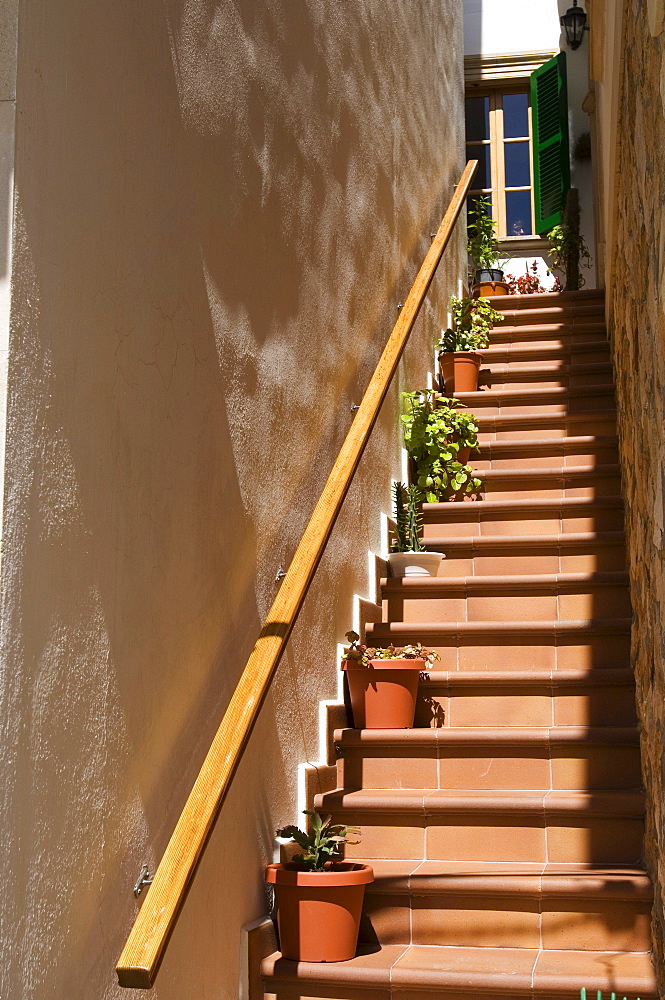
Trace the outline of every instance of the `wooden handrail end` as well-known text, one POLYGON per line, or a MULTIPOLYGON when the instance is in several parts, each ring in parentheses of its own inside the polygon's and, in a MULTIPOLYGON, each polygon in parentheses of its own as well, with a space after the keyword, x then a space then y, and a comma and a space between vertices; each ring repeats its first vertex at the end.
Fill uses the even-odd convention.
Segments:
POLYGON ((151 989, 153 985, 153 978, 149 969, 145 968, 118 965, 116 969, 119 985, 124 988, 151 989))

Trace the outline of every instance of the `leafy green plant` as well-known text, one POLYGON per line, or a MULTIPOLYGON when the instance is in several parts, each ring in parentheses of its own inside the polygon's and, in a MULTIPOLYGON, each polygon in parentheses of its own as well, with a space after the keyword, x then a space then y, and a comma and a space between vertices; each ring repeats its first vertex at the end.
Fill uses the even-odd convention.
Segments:
POLYGON ((441 658, 436 651, 425 648, 419 643, 398 647, 391 645, 384 648, 369 647, 360 643, 360 637, 355 631, 346 632, 346 637, 350 644, 348 648, 343 654, 342 659, 349 660, 358 660, 363 666, 367 666, 370 660, 381 659, 424 659, 429 666, 441 658))
POLYGON ((498 240, 496 234, 496 223, 491 216, 491 201, 483 196, 474 200, 473 208, 469 209, 468 215, 467 234, 468 241, 467 252, 472 263, 474 271, 481 269, 491 269, 495 267, 500 257, 498 240))
POLYGON ((338 860, 339 851, 343 843, 355 844, 359 842, 350 840, 349 835, 358 836, 360 832, 358 828, 339 824, 333 824, 331 815, 323 819, 318 813, 306 810, 304 814, 311 818, 311 832, 305 832, 293 825, 276 830, 277 836, 292 839, 303 849, 304 853, 293 855, 292 861, 306 871, 321 872, 338 860))
POLYGON ((421 542, 422 526, 422 512, 421 508, 422 494, 418 486, 414 484, 407 486, 400 482, 396 482, 393 488, 396 542, 393 546, 393 552, 421 552, 425 550, 421 542))
POLYGON ((475 416, 467 412, 460 401, 446 397, 434 390, 421 390, 402 394, 408 410, 401 418, 404 426, 404 442, 414 467, 417 484, 429 503, 449 499, 450 494, 461 492, 468 494, 476 492, 481 486, 480 480, 475 477, 470 466, 459 462, 458 455, 461 448, 477 448, 478 427, 475 416))
POLYGON ((552 228, 547 235, 552 245, 550 253, 551 264, 547 274, 552 274, 555 270, 563 273, 566 277, 565 290, 577 290, 585 284, 585 280, 579 271, 579 267, 591 268, 591 254, 582 235, 567 223, 564 222, 552 228), (573 272, 576 277, 571 283, 573 272))
POLYGON ((475 298, 452 296, 451 301, 451 308, 453 327, 441 332, 442 336, 435 346, 440 352, 470 351, 486 349, 489 345, 489 331, 504 318, 503 314, 492 307, 489 299, 483 297, 475 298))

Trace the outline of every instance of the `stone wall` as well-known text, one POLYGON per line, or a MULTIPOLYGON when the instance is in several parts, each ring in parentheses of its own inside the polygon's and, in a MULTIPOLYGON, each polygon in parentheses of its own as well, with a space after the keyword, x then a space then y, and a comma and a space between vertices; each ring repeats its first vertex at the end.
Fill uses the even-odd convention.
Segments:
POLYGON ((665 572, 664 496, 665 460, 665 117, 663 105, 665 78, 665 38, 649 36, 646 2, 624 4, 624 60, 620 110, 617 193, 615 207, 617 221, 613 287, 609 291, 611 332, 617 379, 618 420, 627 516, 627 535, 634 617, 632 653, 642 734, 643 770, 648 799, 646 849, 648 865, 655 882, 654 942, 660 974, 661 997, 665 988, 665 572))

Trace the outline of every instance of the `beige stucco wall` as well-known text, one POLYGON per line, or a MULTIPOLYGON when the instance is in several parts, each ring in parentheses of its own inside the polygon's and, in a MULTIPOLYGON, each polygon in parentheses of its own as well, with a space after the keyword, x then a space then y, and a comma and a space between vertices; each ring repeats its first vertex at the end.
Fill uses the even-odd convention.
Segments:
MULTIPOLYGON (((26 0, 20 4, 14 245, 5 511, 0 756, 1 767, 0 996, 25 1000, 93 1000, 129 994, 116 987, 113 966, 137 908, 130 889, 143 861, 155 866, 276 589, 275 573, 290 557, 382 346, 461 170, 462 32, 460 4, 450 0, 285 3, 281 0, 117 0, 113 2, 26 0)), ((335 643, 350 624, 353 593, 367 587, 367 549, 379 547, 379 511, 388 505, 390 478, 401 470, 392 393, 185 907, 153 993, 162 1000, 236 1000, 241 925, 266 911, 260 865, 272 857, 274 827, 296 819, 296 766, 318 756, 317 702, 336 693, 335 643)), ((460 242, 451 251, 399 377, 402 388, 424 382, 433 336, 461 270, 460 242)))
MULTIPOLYGON (((608 69, 620 73, 618 82, 607 73, 603 84, 619 93, 616 149, 603 152, 608 163, 616 159, 618 171, 606 232, 616 234, 616 243, 611 247, 613 279, 608 295, 617 384, 619 427, 627 517, 627 536, 634 616, 632 659, 636 677, 638 709, 642 731, 642 759, 647 798, 646 860, 655 883, 653 935, 662 996, 665 992, 665 652, 663 625, 665 620, 665 523, 664 516, 665 454, 665 154, 665 36, 649 36, 646 3, 638 10, 626 0, 623 6, 622 67, 608 63, 608 69)), ((618 22, 609 26, 608 38, 613 44, 618 22)))

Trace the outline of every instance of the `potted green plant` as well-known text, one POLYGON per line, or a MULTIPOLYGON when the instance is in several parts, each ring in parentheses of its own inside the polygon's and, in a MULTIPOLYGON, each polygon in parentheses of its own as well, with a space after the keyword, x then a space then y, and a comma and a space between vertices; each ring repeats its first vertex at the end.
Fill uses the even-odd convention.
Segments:
POLYGON ((458 498, 479 491, 481 484, 467 463, 470 451, 478 447, 478 426, 475 416, 468 412, 459 400, 449 398, 434 390, 421 390, 403 394, 408 411, 401 417, 404 427, 404 441, 412 465, 413 477, 429 503, 458 498))
POLYGON ((345 634, 350 644, 343 655, 342 670, 346 672, 355 728, 364 729, 401 729, 413 727, 420 674, 440 658, 436 651, 426 649, 419 643, 402 647, 373 648, 360 643, 358 634, 350 630, 345 634))
POLYGON ((355 956, 365 888, 374 878, 373 870, 369 865, 341 860, 340 849, 344 843, 358 843, 349 839, 349 835, 356 836, 359 832, 357 828, 332 823, 330 815, 323 820, 317 812, 305 811, 310 818, 311 830, 307 833, 292 825, 277 830, 277 836, 294 840, 304 852, 293 856, 291 862, 267 865, 266 881, 274 886, 276 911, 281 953, 285 959, 308 962, 336 962, 349 960, 355 956))
POLYGON ((509 293, 505 282, 503 269, 496 266, 502 257, 496 233, 496 223, 491 216, 491 201, 484 197, 474 199, 474 206, 468 211, 469 219, 467 227, 468 244, 467 251, 472 267, 470 276, 474 295, 500 295, 509 293))
POLYGON ((398 481, 393 488, 393 498, 395 533, 395 538, 388 560, 392 575, 396 577, 413 576, 436 576, 443 557, 443 553, 426 551, 422 543, 422 494, 420 489, 415 483, 407 486, 398 481))
POLYGON ((480 366, 483 357, 479 352, 489 346, 489 333, 492 327, 503 320, 503 314, 492 307, 488 299, 483 297, 475 298, 452 296, 451 301, 452 327, 442 332, 442 336, 435 346, 439 353, 440 374, 446 391, 449 395, 459 392, 477 392, 480 366))
POLYGON ((582 288, 585 283, 585 278, 580 272, 580 267, 591 268, 591 254, 582 235, 567 223, 564 222, 552 228, 547 235, 551 245, 549 256, 550 262, 548 274, 558 271, 564 275, 564 282, 563 287, 565 291, 573 291, 582 288))

